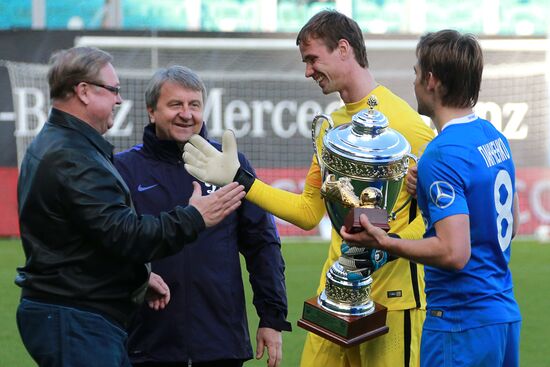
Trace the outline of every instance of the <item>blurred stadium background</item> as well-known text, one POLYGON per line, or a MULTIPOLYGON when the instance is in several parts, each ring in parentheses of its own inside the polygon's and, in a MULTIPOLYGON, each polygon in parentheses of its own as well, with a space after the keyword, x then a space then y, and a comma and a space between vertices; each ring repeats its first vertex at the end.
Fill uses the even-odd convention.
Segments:
MULTIPOLYGON (((2 0, 0 5, 0 85, 4 93, 0 103, 0 143, 3 149, 0 164, 0 236, 18 236, 16 208, 16 188, 17 168, 26 148, 45 120, 49 107, 44 65, 53 51, 78 45, 96 46, 113 53, 121 81, 124 104, 117 110, 116 125, 106 136, 119 151, 140 142, 143 127, 147 122, 143 94, 146 82, 156 68, 178 63, 191 67, 203 77, 209 90, 205 116, 211 137, 219 137, 224 129, 231 128, 237 133, 239 147, 249 158, 263 180, 291 191, 300 191, 311 159, 310 124, 316 113, 330 112, 342 103, 336 95, 323 96, 315 84, 304 78, 304 69, 295 41, 295 34, 312 15, 322 9, 335 8, 354 18, 364 30, 371 69, 379 82, 389 87, 415 107, 416 102, 412 91, 414 51, 418 36, 427 31, 452 28, 478 35, 484 49, 486 66, 477 113, 491 120, 510 140, 518 170, 517 175, 521 204, 521 234, 548 240, 550 224, 550 140, 549 107, 550 43, 548 37, 550 6, 546 0, 465 0, 457 2, 442 0, 342 0, 336 1, 274 0, 2 0)), ((279 220, 279 228, 282 236, 316 236, 324 234, 323 227, 306 233, 279 220)))

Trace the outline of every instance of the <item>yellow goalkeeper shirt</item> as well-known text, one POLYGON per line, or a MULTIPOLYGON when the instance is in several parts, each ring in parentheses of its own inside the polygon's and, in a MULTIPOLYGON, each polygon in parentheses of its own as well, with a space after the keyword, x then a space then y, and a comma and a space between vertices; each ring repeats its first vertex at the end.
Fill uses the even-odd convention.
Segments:
MULTIPOLYGON (((320 192, 322 181, 319 165, 314 157, 306 179, 304 190, 301 195, 274 188, 258 180, 254 182, 246 197, 250 201, 279 217, 304 229, 310 229, 317 225, 325 213, 325 207, 320 192)), ((368 107, 367 102, 369 96, 375 95, 380 103, 376 108, 388 118, 389 126, 404 135, 411 145, 411 152, 419 157, 427 144, 434 136, 433 131, 425 124, 417 113, 403 100, 384 87, 379 85, 368 95, 359 102, 347 104, 331 115, 335 126, 350 122, 353 115, 368 107)), ((418 307, 425 308, 424 277, 423 267, 404 259, 398 259, 388 263, 373 274, 372 298, 392 310, 400 310, 418 307)), ((425 230, 422 218, 417 208, 409 203, 397 214, 396 219, 390 222, 391 232, 396 233, 402 238, 421 239, 425 230)), ((331 238, 331 243, 321 276, 318 294, 324 289, 326 273, 330 267, 341 255, 340 247, 342 240, 339 234, 333 228, 331 238)), ((394 208, 399 208, 408 199, 404 184, 394 208)), ((322 134, 318 137, 317 145, 321 144, 322 134)), ((325 129, 326 121, 321 131, 325 129)))

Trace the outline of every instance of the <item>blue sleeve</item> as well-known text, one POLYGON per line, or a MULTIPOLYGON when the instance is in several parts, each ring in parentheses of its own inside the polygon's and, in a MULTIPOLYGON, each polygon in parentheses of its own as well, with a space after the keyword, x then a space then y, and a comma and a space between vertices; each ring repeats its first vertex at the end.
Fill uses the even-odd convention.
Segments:
POLYGON ((125 159, 128 153, 122 152, 114 155, 113 162, 117 170, 127 185, 130 189, 131 192, 135 186, 133 180, 133 176, 130 172, 130 168, 128 166, 128 161, 129 160, 125 159))
MULTIPOLYGON (((284 272, 285 266, 281 251, 280 241, 275 224, 273 216, 251 203, 245 200, 239 211, 239 222, 238 237, 239 249, 245 259, 253 294, 253 302, 260 318, 259 327, 269 327, 280 331, 284 330, 291 331, 291 325, 286 320, 288 310, 284 272)), ((240 155, 241 166, 255 175, 254 170, 244 156, 240 155)))
POLYGON ((463 155, 461 151, 448 147, 435 146, 431 149, 426 151, 419 163, 418 180, 419 205, 422 202, 421 208, 424 216, 428 218, 428 226, 432 227, 434 223, 447 217, 458 214, 469 214, 465 190, 467 183, 469 172, 467 161, 468 157, 463 155))

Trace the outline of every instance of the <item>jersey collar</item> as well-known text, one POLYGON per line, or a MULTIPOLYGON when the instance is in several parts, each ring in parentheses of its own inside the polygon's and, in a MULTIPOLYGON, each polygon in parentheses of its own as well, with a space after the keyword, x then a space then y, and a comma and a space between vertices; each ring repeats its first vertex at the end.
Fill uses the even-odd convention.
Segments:
POLYGON ((475 113, 471 113, 471 114, 453 119, 449 121, 443 126, 441 131, 452 125, 468 123, 478 119, 478 117, 475 113))

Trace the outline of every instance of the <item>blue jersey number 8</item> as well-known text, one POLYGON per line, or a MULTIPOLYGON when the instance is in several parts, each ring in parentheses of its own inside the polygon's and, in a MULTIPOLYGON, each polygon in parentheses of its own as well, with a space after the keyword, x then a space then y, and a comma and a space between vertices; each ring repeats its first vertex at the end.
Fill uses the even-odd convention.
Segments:
POLYGON ((512 237, 513 225, 513 212, 512 208, 513 204, 513 190, 511 178, 508 172, 504 170, 500 170, 496 177, 494 189, 494 199, 497 216, 496 220, 498 241, 502 251, 505 251, 510 245, 512 237), (504 220, 507 223, 506 232, 502 234, 503 224, 504 220), (503 196, 505 196, 505 202, 502 203, 503 196), (500 190, 502 186, 504 190, 500 190))

